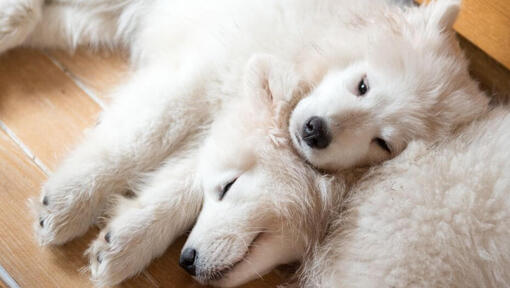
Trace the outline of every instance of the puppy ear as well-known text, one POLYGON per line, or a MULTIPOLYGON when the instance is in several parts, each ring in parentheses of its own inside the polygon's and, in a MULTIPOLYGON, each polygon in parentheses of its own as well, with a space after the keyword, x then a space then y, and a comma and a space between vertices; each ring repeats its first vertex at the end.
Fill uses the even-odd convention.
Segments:
POLYGON ((252 103, 258 106, 262 105, 269 109, 277 103, 285 98, 285 90, 283 81, 286 65, 275 57, 267 54, 255 54, 248 62, 246 69, 244 81, 246 95, 252 103))
POLYGON ((281 143, 286 139, 282 136, 287 132, 288 120, 294 106, 307 91, 306 87, 303 83, 292 65, 286 62, 282 61, 271 55, 263 54, 258 54, 253 56, 248 62, 244 76, 244 88, 245 97, 247 101, 254 118, 252 122, 259 120, 268 122, 266 126, 269 130, 269 136, 276 143, 281 143))
POLYGON ((460 11, 461 4, 461 0, 432 0, 427 3, 422 5, 421 9, 424 9, 426 19, 428 28, 435 29, 439 29, 439 31, 448 31, 452 29, 456 19, 460 11))

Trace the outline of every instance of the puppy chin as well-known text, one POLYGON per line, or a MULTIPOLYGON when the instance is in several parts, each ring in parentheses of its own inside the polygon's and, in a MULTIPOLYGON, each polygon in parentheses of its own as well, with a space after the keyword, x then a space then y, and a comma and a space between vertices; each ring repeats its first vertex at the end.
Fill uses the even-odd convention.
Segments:
POLYGON ((294 149, 299 156, 312 167, 320 171, 328 173, 334 173, 356 167, 362 167, 372 163, 357 154, 349 153, 345 153, 346 149, 341 149, 337 147, 332 147, 335 145, 331 145, 326 149, 319 150, 308 147, 303 141, 299 141, 299 136, 292 135, 291 137, 294 149))
POLYGON ((303 248, 296 243, 289 243, 287 239, 282 239, 281 235, 277 235, 263 234, 256 242, 252 249, 243 261, 238 263, 234 268, 221 279, 209 282, 208 284, 217 287, 235 287, 262 276, 268 273, 279 265, 293 262, 299 259, 303 252, 303 248))
POLYGON ((300 140, 299 136, 292 134, 291 138, 292 140, 293 147, 296 153, 306 162, 311 166, 314 168, 318 169, 322 169, 320 163, 317 163, 313 160, 316 158, 312 149, 306 146, 302 146, 304 141, 300 140))

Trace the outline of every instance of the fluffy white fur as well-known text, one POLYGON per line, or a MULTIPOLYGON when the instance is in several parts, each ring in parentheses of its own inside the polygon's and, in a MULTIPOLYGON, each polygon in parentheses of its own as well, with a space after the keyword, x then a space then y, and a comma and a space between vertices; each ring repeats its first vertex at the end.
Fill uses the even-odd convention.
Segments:
MULTIPOLYGON (((182 1, 155 0, 73 1, 0 0, 0 53, 16 46, 57 47, 72 49, 79 45, 125 47, 131 52, 134 70, 132 78, 119 88, 111 105, 105 109, 99 123, 61 165, 43 187, 40 199, 32 202, 38 217, 34 226, 40 244, 62 244, 84 233, 105 214, 110 215, 109 221, 89 249, 91 278, 97 286, 111 286, 138 273, 197 221, 186 246, 197 248, 197 280, 221 286, 237 285, 265 273, 278 264, 301 259, 313 235, 324 235, 325 220, 345 189, 344 179, 321 176, 299 159, 287 145, 289 115, 297 101, 308 94, 307 99, 330 99, 322 102, 342 119, 363 108, 358 125, 351 120, 350 135, 340 137, 333 154, 352 150, 353 154, 327 163, 295 146, 312 163, 332 170, 383 161, 397 155, 411 139, 435 139, 484 112, 488 100, 468 77, 465 63, 449 29, 458 9, 457 1, 441 1, 425 7, 403 10, 380 1, 286 0, 239 1, 235 0, 208 1, 204 0, 182 1), (364 73, 370 78, 375 98, 356 99, 343 90, 364 73), (392 155, 384 155, 370 144, 375 134, 383 132, 394 141, 392 155), (234 179, 238 179, 220 202, 221 189, 234 179), (130 200, 118 196, 131 189, 138 196, 130 200), (342 105, 349 105, 355 110, 342 110, 342 105)), ((290 123, 291 129, 307 105, 304 99, 297 107, 290 123)))
POLYGON ((352 191, 347 211, 342 214, 333 225, 332 231, 311 260, 307 263, 304 276, 306 287, 506 287, 510 285, 510 201, 510 152, 508 145, 510 138, 510 111, 505 108, 497 108, 488 115, 455 133, 452 137, 433 146, 420 141, 414 142, 398 157, 371 171, 352 191))
POLYGON ((486 99, 467 73, 467 62, 461 55, 451 28, 459 11, 460 1, 439 1, 425 7, 408 8, 405 13, 376 10, 366 18, 359 19, 367 28, 358 30, 363 41, 359 42, 351 35, 348 39, 361 47, 356 47, 362 55, 354 64, 340 70, 329 69, 322 81, 312 93, 298 104, 290 120, 290 131, 294 145, 299 153, 316 168, 336 171, 351 167, 378 163, 399 154, 411 139, 436 139, 448 134, 452 127, 471 119, 485 107, 486 99), (311 116, 323 118, 332 142, 324 149, 311 148, 303 141, 302 128, 311 116), (358 93, 358 85, 363 80, 369 89, 363 96, 358 93), (377 144, 383 139, 390 151, 377 144), (462 99, 466 96, 470 98, 467 102, 462 99))

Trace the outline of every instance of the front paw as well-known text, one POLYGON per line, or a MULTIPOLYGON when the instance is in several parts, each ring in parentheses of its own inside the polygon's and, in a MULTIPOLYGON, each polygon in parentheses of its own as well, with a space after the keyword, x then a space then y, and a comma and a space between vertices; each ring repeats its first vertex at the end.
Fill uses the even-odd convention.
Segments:
POLYGON ((65 184, 57 184, 51 179, 43 188, 40 199, 30 199, 29 203, 34 213, 35 219, 34 228, 37 239, 40 245, 58 245, 63 244, 85 233, 92 223, 96 213, 91 200, 89 191, 83 191, 84 187, 72 181, 65 184))
POLYGON ((113 227, 108 227, 101 232, 96 240, 91 245, 87 251, 90 265, 91 279, 97 287, 109 287, 117 284, 141 272, 151 260, 151 256, 150 249, 143 249, 141 242, 145 241, 129 230, 122 229, 120 230, 111 230, 113 227))

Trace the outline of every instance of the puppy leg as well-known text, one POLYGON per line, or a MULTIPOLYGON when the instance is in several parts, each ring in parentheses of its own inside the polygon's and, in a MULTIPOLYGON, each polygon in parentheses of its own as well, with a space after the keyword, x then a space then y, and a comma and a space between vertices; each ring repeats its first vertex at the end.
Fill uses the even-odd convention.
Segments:
POLYGON ((66 4, 60 3, 51 3, 43 6, 41 21, 30 35, 26 39, 23 43, 23 46, 27 46, 41 48, 51 48, 74 49, 78 46, 83 45, 94 47, 106 47, 110 48, 114 47, 123 46, 129 49, 136 30, 139 24, 139 16, 142 15, 147 2, 133 0, 129 1, 78 1, 74 0, 75 3, 66 4))
POLYGON ((41 18, 42 12, 43 0, 0 0, 0 53, 1 53, 11 48, 21 45, 27 37, 34 29, 41 18))
POLYGON ((162 255, 170 244, 192 226, 200 210, 202 199, 202 195, 198 187, 193 187, 193 178, 194 166, 192 161, 186 160, 177 161, 173 159, 171 165, 167 164, 157 171, 138 199, 130 200, 122 200, 119 205, 117 214, 91 245, 88 251, 90 259, 90 269, 93 282, 100 287, 110 287, 142 271, 153 259, 162 255))
POLYGON ((201 86, 204 80, 197 75, 186 73, 180 77, 171 75, 158 71, 155 76, 149 71, 143 71, 119 91, 119 95, 110 108, 106 109, 100 123, 87 138, 63 163, 44 185, 39 201, 32 201, 36 214, 35 231, 41 245, 50 244, 62 244, 86 232, 90 226, 104 212, 109 195, 125 192, 139 176, 159 166, 164 159, 190 137, 197 134, 208 117, 209 108, 200 100, 203 95, 201 86))
POLYGON ((0 0, 0 53, 18 46, 27 46, 41 48, 56 48, 73 49, 80 45, 115 47, 122 45, 130 49, 130 43, 139 24, 139 17, 147 4, 142 1, 81 1, 74 0, 64 3, 57 1, 48 1, 46 5, 43 0, 0 0))

